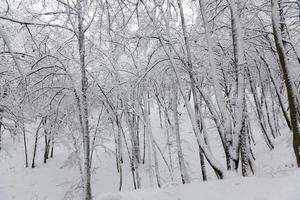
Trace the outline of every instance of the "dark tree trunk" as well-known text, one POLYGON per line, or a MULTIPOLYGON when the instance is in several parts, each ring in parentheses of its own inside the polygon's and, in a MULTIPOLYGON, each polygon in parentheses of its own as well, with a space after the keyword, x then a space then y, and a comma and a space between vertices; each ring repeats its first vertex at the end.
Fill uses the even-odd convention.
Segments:
POLYGON ((283 77, 285 84, 287 92, 289 107, 291 124, 293 135, 293 147, 298 167, 300 167, 300 134, 298 122, 297 117, 297 106, 294 92, 292 80, 291 80, 288 67, 288 59, 285 51, 284 46, 279 27, 278 12, 278 2, 277 0, 273 0, 271 1, 272 7, 272 23, 275 42, 276 47, 278 56, 279 57, 280 65, 283 75, 283 77))
POLYGON ((37 147, 38 139, 38 133, 43 121, 43 119, 42 119, 39 124, 36 131, 35 138, 34 149, 32 163, 31 167, 34 168, 35 166, 35 160, 37 147))
POLYGON ((24 146, 25 160, 25 166, 27 169, 28 165, 28 156, 27 147, 26 136, 25 125, 23 122, 22 126, 23 138, 24 146))

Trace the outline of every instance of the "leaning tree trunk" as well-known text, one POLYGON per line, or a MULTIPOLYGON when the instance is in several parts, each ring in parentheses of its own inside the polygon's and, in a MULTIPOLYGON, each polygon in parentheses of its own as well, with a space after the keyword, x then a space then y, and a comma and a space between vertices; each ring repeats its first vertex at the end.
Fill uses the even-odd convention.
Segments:
POLYGON ((203 24, 205 31, 205 35, 207 43, 208 49, 208 55, 210 67, 212 74, 213 85, 216 101, 219 109, 221 121, 224 123, 222 124, 224 133, 224 138, 220 139, 225 141, 224 142, 225 146, 224 147, 227 164, 227 169, 229 170, 231 169, 230 158, 229 150, 232 143, 232 134, 231 125, 232 123, 229 111, 226 107, 226 104, 221 91, 220 84, 218 79, 217 68, 215 61, 215 58, 213 50, 214 46, 213 41, 211 35, 211 30, 209 25, 208 22, 207 16, 203 2, 205 2, 203 0, 199 0, 199 5, 201 13, 203 24))
POLYGON ((262 107, 259 100, 257 93, 256 87, 250 73, 249 68, 247 68, 249 82, 250 84, 250 89, 253 96, 256 110, 257 116, 262 132, 265 139, 266 143, 270 149, 270 150, 274 148, 274 147, 271 141, 265 125, 264 115, 263 114, 262 107))
MULTIPOLYGON (((205 144, 204 140, 201 136, 200 129, 199 131, 194 113, 188 98, 184 89, 182 81, 178 74, 173 56, 171 51, 170 50, 170 45, 172 44, 167 45, 163 39, 163 37, 157 22, 155 18, 148 7, 148 5, 143 1, 142 1, 147 13, 153 23, 154 27, 164 51, 168 57, 171 68, 175 76, 175 81, 179 88, 180 93, 184 100, 188 114, 189 117, 192 124, 193 131, 199 144, 201 149, 203 152, 209 163, 213 168, 214 170, 218 175, 218 177, 223 178, 225 174, 225 170, 221 163, 218 162, 213 155, 206 144, 205 144)), ((167 37, 171 42, 170 37, 170 28, 167 23, 167 37)), ((194 85, 197 81, 192 77, 190 77, 194 85)), ((189 69, 189 75, 193 75, 191 71, 189 69)), ((168 23, 168 20, 165 19, 165 22, 168 23)))
MULTIPOLYGON (((154 138, 153 136, 151 123, 150 118, 150 107, 149 103, 148 105, 146 104, 147 100, 146 98, 144 102, 144 105, 146 105, 144 110, 142 110, 143 112, 144 117, 146 125, 146 128, 148 136, 149 143, 150 143, 152 148, 154 161, 154 167, 157 184, 158 187, 161 187, 162 183, 161 181, 160 172, 159 168, 157 155, 154 138)), ((150 148, 149 151, 150 153, 150 148)), ((147 94, 149 95, 149 93, 147 94)), ((149 96, 148 97, 149 100, 149 96)))
POLYGON ((287 92, 289 106, 291 127, 292 128, 293 136, 293 146, 296 159, 298 167, 300 167, 300 132, 298 123, 297 118, 297 107, 293 85, 289 72, 288 65, 289 65, 287 56, 285 51, 283 42, 279 26, 280 23, 278 11, 278 1, 276 0, 272 0, 271 2, 272 16, 272 23, 275 42, 276 47, 278 56, 279 57, 280 65, 283 75, 283 77, 285 84, 287 92))
POLYGON ((186 166, 184 162, 184 158, 181 143, 181 141, 179 127, 179 122, 177 106, 178 106, 178 94, 177 90, 178 90, 174 82, 173 87, 173 99, 172 103, 173 111, 174 125, 174 129, 176 140, 176 148, 178 159, 181 178, 183 184, 188 183, 190 183, 190 179, 188 175, 186 166))
MULTIPOLYGON (((197 79, 193 71, 192 56, 190 46, 189 39, 187 31, 182 2, 181 0, 177 0, 178 5, 180 13, 181 25, 182 30, 184 38, 184 41, 186 53, 186 58, 187 60, 186 65, 187 69, 190 79, 191 90, 194 95, 194 107, 197 107, 198 98, 196 94, 196 88, 199 89, 199 85, 197 83, 197 79)), ((193 119, 191 119, 192 123, 194 126, 194 131, 196 135, 199 146, 201 150, 205 155, 207 159, 209 158, 205 152, 203 147, 200 143, 200 139, 201 137, 201 142, 204 142, 198 125, 199 115, 200 114, 191 110, 189 111, 189 114, 193 115, 193 119)), ((214 169, 216 173, 219 178, 223 178, 223 174, 220 169, 221 168, 214 168, 216 163, 211 163, 208 159, 208 161, 214 169)), ((184 97, 185 101, 186 107, 188 110, 191 109, 189 102, 186 102, 189 100, 184 97)), ((182 89, 182 84, 178 83, 180 90, 181 94, 185 96, 182 89)), ((174 65, 172 65, 176 78, 177 79, 179 78, 175 68, 174 69, 174 65)), ((205 143, 204 144, 209 152, 210 151, 207 147, 208 147, 205 143)), ((221 137, 222 142, 223 141, 223 137, 221 137)), ((170 38, 170 33, 169 36, 170 38)))
POLYGON ((256 50, 259 55, 261 60, 262 60, 265 65, 266 68, 268 72, 269 77, 274 87, 275 92, 278 99, 278 102, 284 117, 288 127, 289 127, 290 130, 292 130, 291 125, 291 123, 287 112, 284 106, 283 100, 281 94, 277 85, 276 86, 276 82, 273 77, 271 72, 269 64, 264 57, 260 53, 258 50, 256 50))

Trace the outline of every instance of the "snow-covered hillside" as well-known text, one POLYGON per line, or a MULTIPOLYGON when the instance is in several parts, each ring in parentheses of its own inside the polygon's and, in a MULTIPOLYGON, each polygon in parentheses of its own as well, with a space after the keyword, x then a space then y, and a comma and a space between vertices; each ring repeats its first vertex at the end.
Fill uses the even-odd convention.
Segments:
MULTIPOLYGON (((160 158, 161 176, 163 177, 164 189, 150 189, 150 183, 148 177, 148 167, 141 165, 141 171, 143 175, 142 182, 143 189, 136 192, 113 193, 118 191, 119 178, 115 166, 115 162, 113 154, 108 149, 112 147, 109 141, 103 144, 105 148, 97 146, 93 163, 93 168, 92 191, 97 200, 116 200, 120 199, 133 200, 170 200, 174 199, 187 200, 199 199, 199 197, 209 200, 219 199, 223 197, 226 199, 238 200, 244 194, 246 194, 244 199, 263 200, 268 199, 277 200, 296 200, 299 193, 297 190, 297 183, 300 179, 300 171, 293 167, 294 159, 291 147, 291 135, 289 131, 283 131, 284 134, 276 139, 276 148, 270 152, 266 146, 258 130, 254 135, 257 144, 254 147, 254 152, 256 156, 255 167, 255 175, 249 178, 238 177, 235 173, 227 174, 226 180, 218 181, 210 168, 208 168, 209 182, 201 183, 201 177, 199 160, 197 146, 194 142, 193 137, 187 115, 181 107, 183 113, 180 120, 183 142, 183 148, 193 183, 182 186, 177 186, 180 184, 178 167, 174 172, 177 177, 172 183, 169 173, 163 163, 162 158, 160 158)), ((14 140, 8 135, 4 140, 3 150, 0 154, 1 158, 0 173, 0 200, 44 200, 79 199, 78 194, 80 191, 80 172, 76 163, 71 163, 69 158, 72 154, 72 147, 61 138, 56 145, 54 157, 48 160, 45 165, 42 161, 43 151, 44 149, 42 139, 40 139, 37 157, 37 166, 33 169, 24 167, 24 154, 22 139, 14 140)), ((151 121, 153 124, 154 135, 160 146, 163 147, 165 142, 165 137, 164 130, 160 127, 157 113, 154 109, 151 116, 151 121)), ((214 154, 218 155, 218 159, 225 161, 222 155, 220 143, 217 133, 211 130, 209 137, 212 146, 220 148, 214 148, 214 154)), ((130 166, 124 163, 123 191, 133 190, 132 180, 130 170, 130 166)), ((27 129, 28 137, 28 146, 32 146, 34 131, 37 124, 29 124, 27 129)), ((30 161, 32 149, 29 149, 30 161)))
POLYGON ((299 184, 300 178, 300 0, 0 0, 0 200, 300 200, 299 184))
POLYGON ((258 178, 259 177, 238 178, 238 177, 220 181, 212 181, 204 183, 195 182, 191 184, 161 189, 144 189, 132 192, 110 193, 99 196, 96 200, 197 200, 201 199, 210 200, 279 200, 299 200, 300 193, 299 189, 300 171, 298 170, 291 170, 283 171, 273 176, 262 177, 258 178))

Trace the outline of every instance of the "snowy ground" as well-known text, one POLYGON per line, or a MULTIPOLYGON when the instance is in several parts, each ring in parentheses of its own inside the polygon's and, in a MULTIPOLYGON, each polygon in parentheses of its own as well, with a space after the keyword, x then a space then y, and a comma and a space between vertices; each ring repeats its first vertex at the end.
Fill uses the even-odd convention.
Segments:
MULTIPOLYGON (((275 142, 275 150, 269 151, 262 139, 259 129, 254 135, 257 144, 253 149, 256 157, 255 166, 255 176, 247 178, 237 177, 229 177, 225 180, 221 181, 217 181, 211 169, 207 165, 209 181, 205 183, 201 183, 201 176, 199 162, 198 149, 186 113, 182 113, 181 128, 184 154, 188 163, 188 167, 193 183, 188 185, 180 186, 178 169, 174 172, 175 180, 175 184, 170 184, 170 176, 164 165, 160 159, 163 184, 169 186, 162 189, 153 189, 149 188, 149 182, 147 172, 147 166, 140 166, 142 177, 142 187, 147 189, 136 191, 129 191, 133 189, 129 165, 124 164, 123 193, 117 193, 118 189, 118 175, 116 171, 114 156, 100 147, 95 153, 93 163, 93 170, 92 191, 97 200, 193 200, 200 199, 211 200, 224 199, 237 200, 241 199, 262 200, 296 200, 300 199, 299 181, 300 179, 300 171, 295 169, 293 165, 295 163, 291 146, 291 134, 287 131, 282 131, 283 135, 277 138, 275 142)), ((67 158, 73 150, 64 142, 57 142, 54 157, 48 160, 47 164, 42 164, 43 144, 43 138, 39 138, 39 147, 36 161, 38 166, 33 169, 24 167, 24 156, 22 138, 14 141, 7 134, 3 141, 4 150, 0 152, 0 200, 77 200, 79 187, 80 175, 78 167, 65 166, 65 162, 67 158)), ((218 159, 225 165, 224 155, 217 134, 210 129, 209 123, 208 128, 209 136, 214 153, 218 159)), ((165 140, 164 131, 160 128, 156 113, 151 119, 153 124, 153 133, 157 141, 163 150, 165 140)), ((32 146, 34 132, 36 125, 29 125, 27 131, 29 160, 31 165, 32 153, 32 146)))
POLYGON ((139 191, 107 194, 98 197, 96 200, 197 200, 201 199, 210 200, 241 200, 239 199, 248 200, 299 200, 300 194, 299 186, 300 174, 300 170, 289 170, 291 171, 282 172, 275 177, 264 177, 260 178, 256 177, 242 178, 238 177, 220 181, 211 181, 204 183, 195 183, 162 189, 144 189, 139 191))

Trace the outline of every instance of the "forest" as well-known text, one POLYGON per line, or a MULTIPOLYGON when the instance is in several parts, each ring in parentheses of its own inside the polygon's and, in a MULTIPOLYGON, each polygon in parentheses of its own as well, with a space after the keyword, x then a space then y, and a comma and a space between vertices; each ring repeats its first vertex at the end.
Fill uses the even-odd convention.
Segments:
MULTIPOLYGON (((203 199, 241 199, 237 197, 226 197, 226 187, 230 188, 234 181, 248 182, 239 192, 262 198, 264 192, 258 183, 262 179, 268 187, 282 189, 280 183, 287 181, 285 194, 277 199, 296 200, 300 194, 295 185, 300 178, 300 56, 300 0, 0 0, 0 200, 7 200, 78 200, 180 199, 185 200, 201 199, 196 193, 198 189, 209 194, 210 187, 220 187, 219 197, 208 197, 203 199), (137 197, 126 196, 123 191, 132 191, 137 197), (174 196, 164 196, 163 190, 170 191, 174 196), (195 191, 194 197, 188 196, 195 191), (108 192, 112 194, 100 196, 108 192)), ((265 199, 276 200, 276 194, 265 199)))

